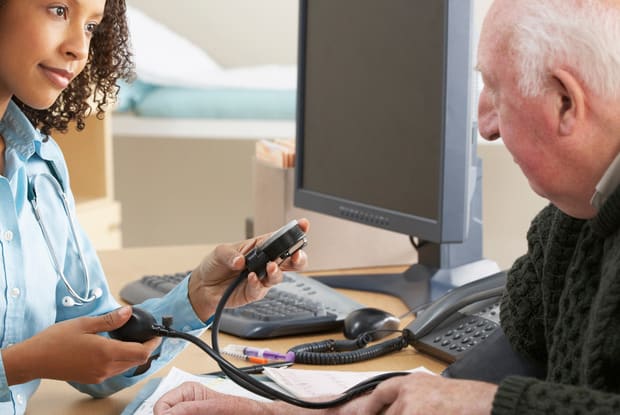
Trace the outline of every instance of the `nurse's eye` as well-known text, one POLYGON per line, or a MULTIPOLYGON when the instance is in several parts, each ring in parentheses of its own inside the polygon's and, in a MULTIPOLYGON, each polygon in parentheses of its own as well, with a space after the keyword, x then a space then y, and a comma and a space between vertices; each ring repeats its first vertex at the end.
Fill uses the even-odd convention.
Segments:
POLYGON ((96 23, 90 22, 92 23, 87 23, 85 26, 85 31, 91 35, 95 33, 98 27, 98 24, 96 23))
POLYGON ((54 14, 57 17, 63 18, 65 21, 67 18, 68 12, 68 8, 65 6, 54 6, 49 8, 50 12, 54 14))

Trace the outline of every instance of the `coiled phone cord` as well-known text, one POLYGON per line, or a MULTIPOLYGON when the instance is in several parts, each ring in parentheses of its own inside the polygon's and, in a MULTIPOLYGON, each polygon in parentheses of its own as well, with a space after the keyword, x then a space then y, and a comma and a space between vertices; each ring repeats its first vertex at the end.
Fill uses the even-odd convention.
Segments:
POLYGON ((300 363, 316 365, 331 365, 348 364, 371 359, 400 350, 409 345, 404 335, 369 347, 365 347, 370 340, 370 335, 364 334, 355 340, 336 340, 330 339, 319 342, 302 344, 294 347, 289 350, 295 353, 295 362, 300 363))

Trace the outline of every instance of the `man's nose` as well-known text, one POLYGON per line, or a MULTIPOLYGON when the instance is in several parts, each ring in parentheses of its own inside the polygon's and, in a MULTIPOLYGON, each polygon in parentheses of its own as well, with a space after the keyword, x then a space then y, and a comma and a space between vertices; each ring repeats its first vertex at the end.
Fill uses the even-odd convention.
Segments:
POLYGON ((500 138, 499 126, 497 113, 493 106, 491 97, 489 92, 484 88, 480 96, 478 106, 478 127, 481 136, 487 140, 492 141, 500 138))

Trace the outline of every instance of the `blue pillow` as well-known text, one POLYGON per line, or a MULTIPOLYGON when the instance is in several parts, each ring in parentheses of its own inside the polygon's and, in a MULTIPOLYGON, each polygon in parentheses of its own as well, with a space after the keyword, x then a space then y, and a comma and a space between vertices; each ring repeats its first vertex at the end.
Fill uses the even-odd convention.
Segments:
POLYGON ((137 80, 130 83, 120 80, 117 83, 119 87, 119 92, 117 98, 117 105, 114 111, 125 112, 134 111, 137 104, 142 100, 145 95, 157 87, 154 85, 137 80))
POLYGON ((261 119, 268 120, 277 119, 294 120, 296 109, 296 90, 278 90, 217 87, 209 88, 159 87, 152 87, 141 95, 139 100, 134 100, 132 109, 137 115, 149 117, 192 118, 228 119, 261 119))

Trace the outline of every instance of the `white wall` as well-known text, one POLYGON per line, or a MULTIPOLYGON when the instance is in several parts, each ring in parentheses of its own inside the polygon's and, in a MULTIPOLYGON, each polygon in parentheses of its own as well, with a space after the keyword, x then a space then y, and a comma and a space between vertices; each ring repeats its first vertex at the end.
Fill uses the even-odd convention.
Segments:
MULTIPOLYGON (((296 62, 298 18, 298 0, 176 0, 172 2, 168 0, 128 0, 128 4, 137 8, 188 38, 208 52, 212 57, 225 66, 236 66, 277 63, 282 64, 292 64, 296 62)), ((478 28, 492 0, 475 0, 475 14, 474 21, 478 28)))
POLYGON ((485 15, 493 1, 494 0, 475 0, 474 3, 475 11, 474 22, 479 28, 485 15))
POLYGON ((241 66, 255 64, 292 64, 296 62, 298 15, 298 0, 127 0, 128 4, 135 7, 186 37, 205 50, 213 58, 224 66, 241 66))
MULTIPOLYGON (((135 6, 201 46, 216 60, 227 66, 296 62, 298 0, 177 0, 173 2, 161 0, 128 0, 129 4, 135 6)), ((173 197, 166 208, 167 212, 175 211, 193 223, 201 223, 200 230, 193 235, 182 234, 181 225, 174 228, 180 232, 171 232, 170 228, 149 225, 149 229, 133 228, 139 222, 129 220, 130 214, 142 217, 153 210, 147 205, 127 202, 140 187, 135 181, 149 182, 149 177, 142 178, 135 170, 134 154, 148 150, 130 140, 115 140, 115 157, 117 180, 117 192, 123 204, 124 224, 124 243, 131 246, 148 244, 153 241, 153 235, 160 235, 160 239, 172 244, 213 242, 241 239, 244 227, 243 220, 251 214, 251 180, 248 161, 235 177, 227 175, 227 186, 236 190, 234 199, 222 197, 226 191, 217 180, 217 175, 201 173, 209 196, 207 203, 199 204, 200 214, 209 213, 218 223, 201 222, 192 216, 195 212, 185 212, 174 202, 196 190, 178 188, 179 196, 173 197)), ((484 252, 487 257, 495 260, 504 268, 526 249, 525 236, 531 219, 546 202, 532 192, 522 174, 503 145, 485 143, 478 148, 484 164, 483 190, 484 230, 484 252)), ((239 164, 239 160, 248 160, 253 149, 251 141, 216 143, 206 141, 200 144, 175 141, 158 142, 150 140, 148 160, 157 160, 160 156, 162 165, 176 159, 184 145, 191 145, 194 151, 201 154, 217 155, 217 163, 213 160, 213 166, 239 164)), ((474 22, 478 29, 492 0, 476 0, 474 22)), ((193 173, 185 171, 187 178, 172 183, 190 182, 193 173)), ((149 224, 164 223, 153 216, 149 224)), ((190 207, 197 204, 186 200, 183 206, 190 207)), ((184 165, 182 157, 176 162, 184 165)), ((161 200, 153 203, 161 204, 166 202, 161 200)))

